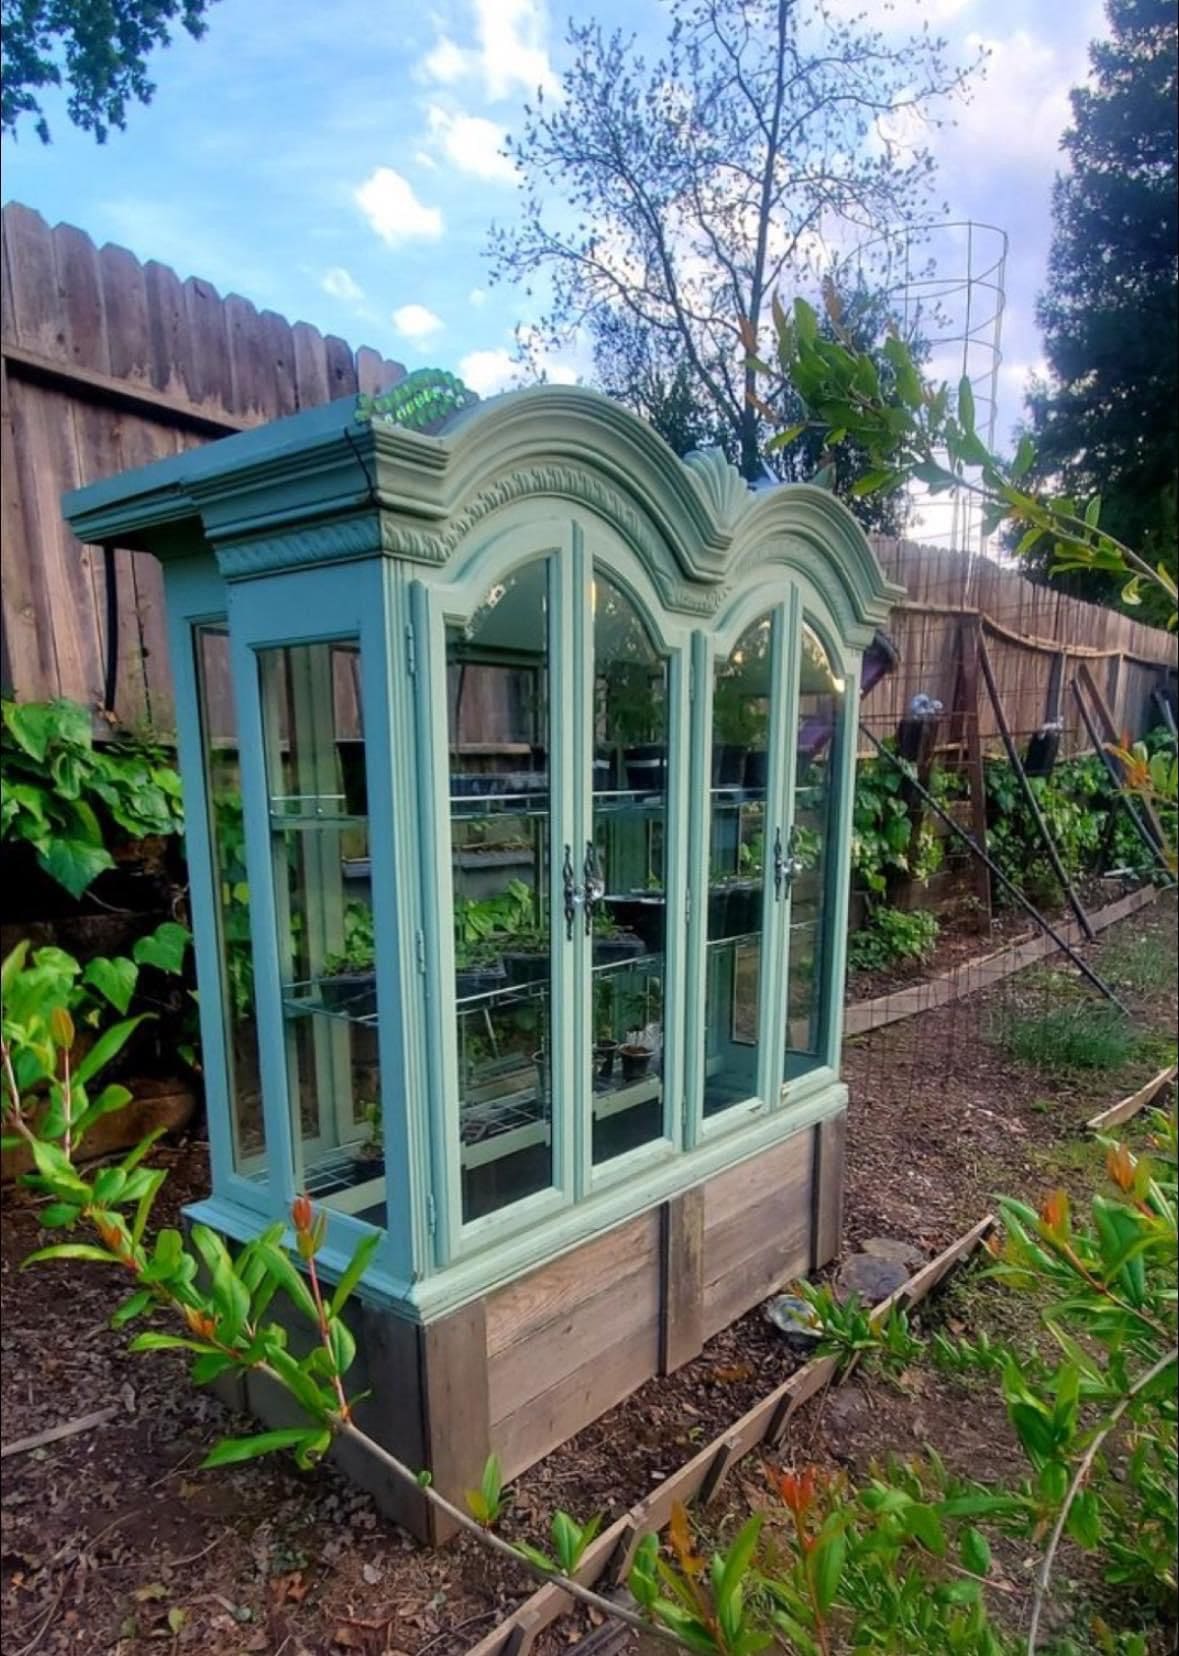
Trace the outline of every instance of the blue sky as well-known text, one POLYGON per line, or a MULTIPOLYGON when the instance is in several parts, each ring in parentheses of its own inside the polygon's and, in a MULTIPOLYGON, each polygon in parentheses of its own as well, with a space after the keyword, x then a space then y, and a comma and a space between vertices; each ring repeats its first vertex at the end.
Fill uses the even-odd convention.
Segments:
MULTIPOLYGON (((483 250, 488 224, 514 216, 515 183, 497 149, 538 82, 554 88, 567 55, 562 39, 571 0, 451 0, 414 6, 391 0, 217 0, 202 42, 182 35, 151 63, 158 90, 149 108, 132 107, 127 130, 100 146, 68 125, 61 99, 45 100, 54 140, 46 149, 28 126, 17 142, 4 141, 4 196, 84 228, 98 243, 113 241, 273 309, 415 365, 449 366, 485 394, 508 382, 513 329, 534 319, 522 293, 488 286, 483 250)), ((924 17, 965 56, 983 42, 990 50, 989 69, 952 127, 932 136, 940 167, 938 189, 954 214, 1000 225, 1009 235, 998 436, 1004 438, 1020 411, 1022 386, 1041 353, 1033 312, 1048 253, 1050 191, 1070 88, 1087 73, 1087 42, 1105 31, 1100 0, 891 0, 828 0, 843 15, 866 8, 878 27, 906 32, 924 17)), ((597 16, 656 37, 661 22, 658 0, 607 0, 597 16)), ((573 377, 585 366, 576 349, 549 363, 555 377, 573 377)))

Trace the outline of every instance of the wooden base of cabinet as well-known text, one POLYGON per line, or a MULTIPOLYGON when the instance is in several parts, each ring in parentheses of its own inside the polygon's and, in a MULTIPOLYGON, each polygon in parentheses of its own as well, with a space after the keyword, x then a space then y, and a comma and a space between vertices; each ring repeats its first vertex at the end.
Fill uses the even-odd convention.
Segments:
MULTIPOLYGON (((506 1478, 515 1478, 654 1376, 671 1372, 700 1353, 705 1341, 782 1285, 834 1259, 840 1244, 845 1114, 829 1117, 481 1298, 424 1325, 410 1322, 389 1309, 355 1303, 351 1320, 358 1347, 349 1390, 372 1393, 357 1409, 357 1423, 413 1469, 429 1468, 434 1486, 458 1503, 479 1480, 487 1454, 497 1453, 506 1478)), ((405 1489, 357 1449, 345 1445, 334 1451, 341 1471, 372 1494, 382 1510, 421 1539, 440 1544, 452 1534, 417 1492, 405 1489)), ((271 1425, 292 1424, 299 1414, 286 1395, 252 1377, 221 1395, 271 1425)), ((307 1332, 289 1318, 292 1346, 307 1332)))

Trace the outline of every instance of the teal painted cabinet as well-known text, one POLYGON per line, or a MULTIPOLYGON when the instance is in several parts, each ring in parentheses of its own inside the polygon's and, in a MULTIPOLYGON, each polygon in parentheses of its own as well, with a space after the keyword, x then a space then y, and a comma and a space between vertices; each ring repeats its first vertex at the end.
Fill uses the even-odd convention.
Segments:
MULTIPOLYGON (((531 1339, 544 1370, 542 1326, 507 1310, 521 1281, 535 1303, 573 1304, 601 1251, 642 1233, 653 1251, 650 1342, 612 1384, 688 1355, 718 1317, 742 1307, 723 1286, 735 1260, 756 1283, 760 1269, 722 1240, 748 1183, 751 1204, 790 1187, 809 1261, 838 1201, 839 1161, 829 1154, 846 1101, 838 1076, 859 659, 893 597, 856 523, 828 493, 797 485, 751 492, 718 453, 678 460, 643 423, 588 390, 548 387, 508 395, 458 415, 440 437, 358 419, 354 402, 333 403, 70 495, 65 512, 81 540, 153 551, 164 563, 187 813, 213 1186, 199 1216, 244 1239, 306 1191, 329 1214, 328 1268, 374 1226, 383 1236, 364 1286, 366 1312, 413 1331, 425 1459, 447 1458, 423 1426, 432 1382, 453 1362, 482 1375, 487 1441, 513 1430, 497 1375, 516 1344, 531 1339), (699 1280, 673 1292, 680 1235, 699 1280)), ((575 1423, 554 1370, 548 1437, 575 1423)))

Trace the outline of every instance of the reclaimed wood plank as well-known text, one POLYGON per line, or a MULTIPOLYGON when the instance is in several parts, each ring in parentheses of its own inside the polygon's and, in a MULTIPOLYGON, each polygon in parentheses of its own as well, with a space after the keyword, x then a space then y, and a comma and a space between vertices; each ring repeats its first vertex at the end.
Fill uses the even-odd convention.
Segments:
POLYGON ((847 1122, 846 1111, 816 1124, 813 1130, 815 1159, 812 1174, 812 1210, 811 1269, 815 1270, 837 1258, 842 1248, 847 1122))
POLYGON ((671 1373, 700 1353, 703 1343, 703 1290, 704 1196, 701 1188, 697 1187, 679 1194, 663 1205, 662 1213, 661 1373, 671 1373))
MULTIPOLYGON (((421 1330, 421 1366, 427 1457, 434 1486, 454 1503, 462 1504, 465 1490, 477 1487, 490 1451, 489 1390, 486 1357, 486 1324, 483 1300, 475 1300, 421 1330)), ((430 1507, 431 1537, 437 1545, 455 1533, 456 1525, 430 1507)))
POLYGON ((1134 1092, 1114 1105, 1090 1118, 1085 1125, 1091 1130, 1100 1134, 1130 1119, 1152 1103, 1168 1084, 1176 1078, 1177 1065, 1173 1063, 1154 1076, 1134 1092))
POLYGON ((653 1256, 658 1244, 658 1217, 650 1214, 637 1217, 491 1294, 487 1302, 487 1349, 490 1357, 564 1315, 587 1295, 593 1295, 616 1279, 630 1266, 640 1268, 647 1258, 653 1256))

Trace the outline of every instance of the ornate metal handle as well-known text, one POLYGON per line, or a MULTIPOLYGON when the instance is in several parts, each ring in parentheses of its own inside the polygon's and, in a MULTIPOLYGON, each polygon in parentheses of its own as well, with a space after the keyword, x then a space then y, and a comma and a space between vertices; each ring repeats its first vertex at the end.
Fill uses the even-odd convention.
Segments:
POLYGON ((565 845, 562 873, 564 901, 563 905, 566 933, 566 939, 571 941, 577 912, 583 900, 582 889, 575 884, 575 876, 571 858, 571 846, 565 845))
POLYGON ((774 850, 774 876, 776 896, 781 899, 783 886, 788 890, 797 876, 805 870, 805 863, 795 850, 799 832, 797 823, 790 828, 785 855, 783 852, 780 829, 777 831, 774 850))
POLYGON ((786 875, 786 866, 782 842, 781 830, 779 826, 776 830, 773 851, 773 877, 776 900, 781 900, 782 890, 786 875))
POLYGON ((585 916, 585 931, 587 936, 591 935, 593 915, 596 907, 605 894, 605 883, 598 866, 596 850, 592 840, 587 840, 583 868, 585 916))

